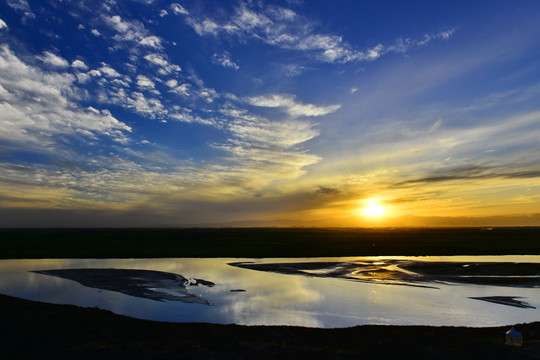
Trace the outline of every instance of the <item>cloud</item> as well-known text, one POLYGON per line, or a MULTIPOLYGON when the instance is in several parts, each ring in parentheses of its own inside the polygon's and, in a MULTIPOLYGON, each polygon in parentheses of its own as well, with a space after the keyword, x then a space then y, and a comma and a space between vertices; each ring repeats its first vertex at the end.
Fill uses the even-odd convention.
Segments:
POLYGON ((144 89, 154 89, 156 84, 147 77, 143 75, 137 75, 137 86, 144 89))
POLYGON ((272 121, 263 117, 251 114, 247 110, 236 107, 230 104, 219 111, 227 120, 220 123, 231 136, 226 143, 214 144, 213 147, 231 154, 229 160, 235 164, 234 171, 239 173, 233 177, 242 180, 238 186, 242 186, 246 189, 257 189, 257 191, 279 179, 291 179, 302 175, 305 167, 317 163, 321 157, 305 152, 299 145, 318 136, 319 132, 312 123, 306 120, 286 119, 279 121, 272 121))
MULTIPOLYGON (((73 75, 61 72, 45 72, 24 62, 15 55, 6 45, 0 47, 0 111, 3 115, 0 119, 0 137, 4 141, 15 144, 27 144, 31 143, 33 147, 46 148, 61 138, 54 136, 59 134, 75 136, 80 133, 89 137, 96 136, 104 136, 112 138, 124 137, 124 133, 132 131, 130 127, 114 118, 107 109, 99 111, 91 108, 79 108, 70 96, 76 96, 73 86, 75 79, 73 75)), ((45 55, 44 59, 57 61, 55 57, 45 55)))
POLYGON ((97 70, 102 74, 103 74, 107 77, 112 78, 116 78, 121 77, 120 73, 118 73, 115 69, 111 68, 108 64, 104 63, 102 63, 102 66, 97 70))
POLYGON ((144 56, 145 60, 159 68, 158 72, 163 75, 167 75, 176 72, 180 72, 181 70, 180 66, 174 64, 170 64, 168 60, 161 54, 155 53, 151 53, 144 56))
MULTIPOLYGON (((150 35, 148 30, 144 26, 143 24, 135 20, 124 20, 120 15, 113 15, 111 16, 103 15, 102 18, 106 25, 115 30, 118 33, 112 39, 116 41, 118 47, 126 47, 129 43, 146 47, 150 47, 156 49, 162 49, 162 39, 154 35, 150 35)), ((136 46, 130 50, 135 51, 136 50, 136 46)))
POLYGON ((3 29, 7 29, 8 27, 6 23, 1 19, 0 20, 0 30, 3 29))
POLYGON ((340 108, 340 105, 318 106, 311 104, 303 104, 295 101, 295 97, 291 95, 272 94, 272 95, 249 97, 245 99, 249 104, 260 107, 275 107, 284 108, 287 113, 293 117, 306 116, 314 117, 327 115, 336 111, 340 108))
POLYGON ((35 15, 32 11, 27 1, 25 0, 7 0, 7 4, 12 8, 17 11, 23 13, 23 22, 25 22, 32 19, 35 19, 35 15))
POLYGON ((61 68, 67 68, 69 65, 68 61, 63 58, 48 51, 45 51, 42 56, 38 56, 38 60, 39 59, 44 63, 51 66, 61 68))
POLYGON ((239 65, 233 61, 231 60, 229 52, 225 52, 220 55, 214 53, 212 60, 214 63, 226 68, 231 68, 235 70, 239 70, 239 65))
POLYGON ((71 67, 80 70, 84 70, 84 71, 88 70, 88 67, 83 61, 79 60, 74 60, 71 65, 71 67))
POLYGON ((394 184, 393 187, 402 187, 415 186, 423 184, 451 182, 458 181, 462 182, 467 181, 494 179, 527 179, 540 178, 540 168, 536 167, 525 169, 515 169, 514 164, 506 164, 495 166, 486 166, 472 165, 459 167, 448 169, 438 169, 422 177, 408 180, 394 184))
POLYGON ((153 119, 164 116, 168 114, 168 110, 164 106, 159 99, 155 98, 148 98, 140 92, 133 92, 130 97, 124 98, 118 98, 121 105, 134 110, 139 113, 153 119))
POLYGON ((160 48, 162 47, 161 42, 162 41, 159 37, 155 36, 148 36, 144 38, 138 42, 142 45, 154 48, 160 48))
POLYGON ((184 15, 188 15, 189 13, 183 6, 177 3, 172 3, 170 6, 171 12, 172 10, 175 15, 181 14, 184 15))
POLYGON ((343 63, 363 61, 373 61, 388 53, 404 53, 413 48, 424 46, 434 40, 447 40, 455 33, 453 29, 446 30, 436 34, 427 34, 420 40, 406 38, 397 40, 392 44, 379 44, 371 48, 362 50, 358 49, 338 35, 321 33, 316 30, 312 21, 298 15, 292 10, 276 6, 267 6, 244 3, 240 3, 226 21, 220 21, 207 17, 191 15, 186 17, 186 21, 199 36, 219 36, 223 34, 229 36, 233 35, 242 40, 249 38, 257 39, 269 45, 292 50, 301 51, 310 57, 322 62, 335 63, 343 63))
POLYGON ((178 86, 176 86, 177 83, 176 80, 172 80, 167 82, 172 89, 168 91, 174 93, 181 95, 188 96, 190 96, 190 85, 186 83, 184 83, 178 86), (175 85, 173 85, 174 82, 175 85), (170 86, 170 85, 172 85, 174 86, 170 86))

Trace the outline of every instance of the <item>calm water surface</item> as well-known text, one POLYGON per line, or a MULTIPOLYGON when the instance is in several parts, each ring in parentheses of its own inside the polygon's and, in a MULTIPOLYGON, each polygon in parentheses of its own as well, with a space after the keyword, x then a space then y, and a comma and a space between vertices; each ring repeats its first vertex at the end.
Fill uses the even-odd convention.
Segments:
MULTIPOLYGON (((345 327, 363 324, 482 326, 506 325, 540 320, 540 288, 523 287, 442 283, 436 281, 418 286, 406 286, 387 283, 383 280, 376 282, 362 282, 339 278, 309 276, 262 271, 231 266, 230 263, 295 263, 367 261, 373 263, 387 259, 416 260, 428 262, 497 262, 540 263, 540 256, 464 256, 458 257, 428 257, 257 259, 220 258, 214 259, 68 259, 0 260, 0 293, 28 299, 60 304, 73 304, 85 307, 97 307, 137 318, 176 322, 203 322, 227 324, 232 323, 248 325, 295 325, 313 327, 345 327), (121 292, 89 287, 69 279, 33 272, 57 269, 77 269, 82 268, 156 270, 180 275, 186 279, 205 279, 216 286, 187 284, 186 291, 207 300, 211 304, 174 301, 160 301, 127 295, 121 292), (534 308, 520 308, 472 299, 469 297, 484 297, 505 296, 518 297, 534 308)), ((153 290, 166 292, 171 290, 153 288, 153 290)), ((532 274, 533 279, 540 274, 532 274)), ((310 270, 315 275, 318 271, 310 270)))

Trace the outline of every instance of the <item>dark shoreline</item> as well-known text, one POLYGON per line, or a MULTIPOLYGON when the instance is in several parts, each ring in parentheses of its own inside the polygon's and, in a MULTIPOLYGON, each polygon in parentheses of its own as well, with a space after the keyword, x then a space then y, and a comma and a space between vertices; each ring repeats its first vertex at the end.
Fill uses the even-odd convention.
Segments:
POLYGON ((524 346, 520 348, 504 345, 504 334, 511 326, 485 328, 366 325, 340 329, 322 329, 295 327, 221 325, 201 323, 165 323, 135 319, 94 308, 82 308, 70 305, 59 305, 36 302, 0 295, 0 347, 4 359, 109 359, 115 358, 144 359, 171 359, 184 358, 205 359, 290 359, 304 356, 313 359, 379 359, 383 358, 402 359, 455 359, 540 359, 540 322, 514 325, 524 336, 524 346))
POLYGON ((0 258, 147 258, 180 257, 231 257, 254 258, 289 257, 385 256, 489 255, 540 255, 540 227, 501 227, 497 228, 398 228, 391 229, 347 228, 206 228, 146 229, 0 229, 0 258))

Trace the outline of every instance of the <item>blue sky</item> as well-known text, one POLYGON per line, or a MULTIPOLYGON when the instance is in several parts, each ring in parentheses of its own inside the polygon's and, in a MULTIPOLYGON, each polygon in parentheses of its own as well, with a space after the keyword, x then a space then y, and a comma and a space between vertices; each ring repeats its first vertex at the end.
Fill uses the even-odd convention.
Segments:
POLYGON ((540 40, 540 3, 536 1, 482 1, 472 2, 406 1, 163 1, 5 0, 0 3, 0 200, 1 226, 124 226, 246 223, 345 226, 412 225, 411 218, 431 218, 424 224, 437 225, 431 217, 459 219, 504 217, 501 223, 514 224, 516 216, 537 225, 540 209, 540 40), (374 202, 384 209, 384 216, 371 217, 361 210, 374 202))

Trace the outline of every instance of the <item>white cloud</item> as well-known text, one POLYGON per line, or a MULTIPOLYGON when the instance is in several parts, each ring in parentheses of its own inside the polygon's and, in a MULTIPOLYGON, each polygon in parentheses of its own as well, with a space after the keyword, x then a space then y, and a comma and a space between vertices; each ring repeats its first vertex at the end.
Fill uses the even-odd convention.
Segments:
POLYGON ((160 100, 155 98, 146 98, 143 93, 137 92, 133 92, 129 98, 120 100, 124 101, 120 104, 126 107, 134 109, 135 111, 141 114, 149 117, 153 119, 166 115, 168 112, 164 107, 160 100))
POLYGON ((166 67, 170 64, 168 62, 164 57, 159 54, 151 53, 153 54, 148 54, 144 56, 144 59, 155 65, 162 67, 166 67))
POLYGON ((119 15, 115 15, 110 17, 106 17, 106 22, 117 31, 121 33, 127 33, 130 28, 131 27, 129 23, 122 20, 122 19, 119 15))
POLYGON ((241 3, 227 21, 218 21, 207 17, 203 18, 191 15, 186 18, 186 22, 201 36, 209 35, 218 36, 222 33, 237 35, 240 39, 249 38, 254 38, 262 41, 269 45, 292 50, 303 51, 309 56, 321 62, 338 63, 345 63, 355 61, 372 61, 388 53, 404 53, 413 48, 423 46, 434 40, 448 40, 453 34, 455 30, 449 30, 434 34, 426 34, 421 40, 407 39, 399 39, 393 44, 386 45, 380 44, 368 49, 362 50, 357 49, 338 35, 319 33, 314 28, 313 22, 298 15, 289 9, 273 6, 264 6, 257 3, 241 3))
POLYGON ((155 48, 161 48, 161 40, 159 37, 155 36, 148 36, 144 38, 138 42, 142 45, 155 48))
POLYGON ((88 75, 96 77, 101 77, 102 75, 102 74, 99 70, 95 69, 88 71, 88 75))
POLYGON ((129 88, 129 84, 126 81, 116 78, 115 79, 111 81, 111 83, 117 85, 127 88, 129 88))
POLYGON ((80 70, 88 70, 88 67, 83 61, 79 60, 74 60, 71 65, 71 67, 80 70))
POLYGON ((143 75, 137 75, 137 86, 141 88, 147 89, 151 89, 155 88, 155 83, 147 77, 143 75))
POLYGON ((265 119, 257 119, 257 121, 245 120, 238 120, 232 123, 228 128, 237 138, 252 144, 258 144, 265 147, 274 148, 289 148, 318 136, 319 132, 313 128, 313 124, 306 121, 285 121, 281 122, 273 121, 269 121, 265 119))
POLYGON ((205 19, 200 22, 194 21, 192 19, 188 21, 188 24, 192 26, 196 33, 201 36, 211 34, 217 36, 221 30, 225 29, 224 28, 213 21, 208 19, 205 19))
MULTIPOLYGON (((172 89, 168 92, 179 94, 179 95, 190 96, 190 91, 189 93, 190 85, 186 83, 185 83, 178 86, 172 86, 172 89)), ((172 80, 175 82, 176 82, 176 80, 172 80)), ((172 85, 172 82, 169 84, 172 85)))
POLYGON ((162 9, 160 12, 159 16, 162 17, 164 17, 168 15, 168 12, 166 10, 162 9))
POLYGON ((250 97, 246 98, 247 102, 252 105, 262 107, 274 107, 285 108, 285 111, 290 115, 294 117, 305 116, 309 116, 313 117, 318 116, 323 116, 337 111, 340 107, 340 105, 318 106, 311 104, 303 104, 295 101, 295 97, 291 95, 271 94, 273 95, 250 97))
POLYGON ((1 19, 0 20, 0 29, 7 29, 8 27, 6 23, 1 19))
MULTIPOLYGON (((113 29, 118 33, 112 39, 116 41, 118 47, 127 47, 131 44, 134 44, 157 49, 162 49, 161 41, 163 40, 157 36, 149 34, 149 31, 145 28, 143 24, 135 20, 124 20, 120 15, 114 15, 112 16, 103 16, 102 18, 106 25, 107 25, 113 29)), ((135 51, 138 46, 132 46, 130 50, 135 51)))
POLYGON ((166 58, 162 55, 157 53, 152 53, 144 56, 144 59, 154 65, 159 67, 158 72, 163 75, 167 75, 174 72, 180 72, 181 70, 180 66, 174 64, 170 64, 166 58))
POLYGON ((42 56, 38 56, 38 60, 39 59, 44 63, 51 66, 61 68, 67 68, 69 65, 68 61, 63 58, 52 53, 48 51, 45 51, 42 56))
POLYGON ((91 29, 91 33, 95 36, 101 36, 101 32, 100 34, 99 30, 95 29, 91 29))
POLYGON ((212 59, 214 63, 226 68, 231 68, 235 70, 239 70, 239 66, 238 64, 231 60, 230 55, 228 52, 224 52, 222 55, 214 54, 212 59))
POLYGON ((176 15, 180 14, 187 15, 190 13, 181 5, 177 3, 172 3, 170 6, 170 8, 173 12, 176 15))
POLYGON ((165 85, 171 88, 173 88, 177 86, 178 82, 178 81, 174 79, 171 79, 166 82, 165 81, 165 85))
POLYGON ((88 74, 84 73, 77 73, 76 75, 78 82, 82 84, 86 83, 90 80, 90 76, 88 74))
POLYGON ((102 63, 102 67, 99 68, 99 71, 106 76, 112 78, 116 78, 121 77, 120 73, 118 73, 115 69, 111 68, 108 64, 104 63, 102 63))
POLYGON ((76 94, 73 85, 76 78, 72 75, 60 72, 46 72, 25 63, 14 54, 6 45, 0 47, 0 82, 2 99, 0 103, 0 125, 1 131, 0 136, 3 140, 15 144, 29 144, 33 147, 44 149, 58 141, 58 134, 68 135, 85 134, 94 136, 123 137, 125 132, 130 132, 131 128, 115 118, 106 110, 96 112, 95 109, 82 109, 68 96, 76 94))

